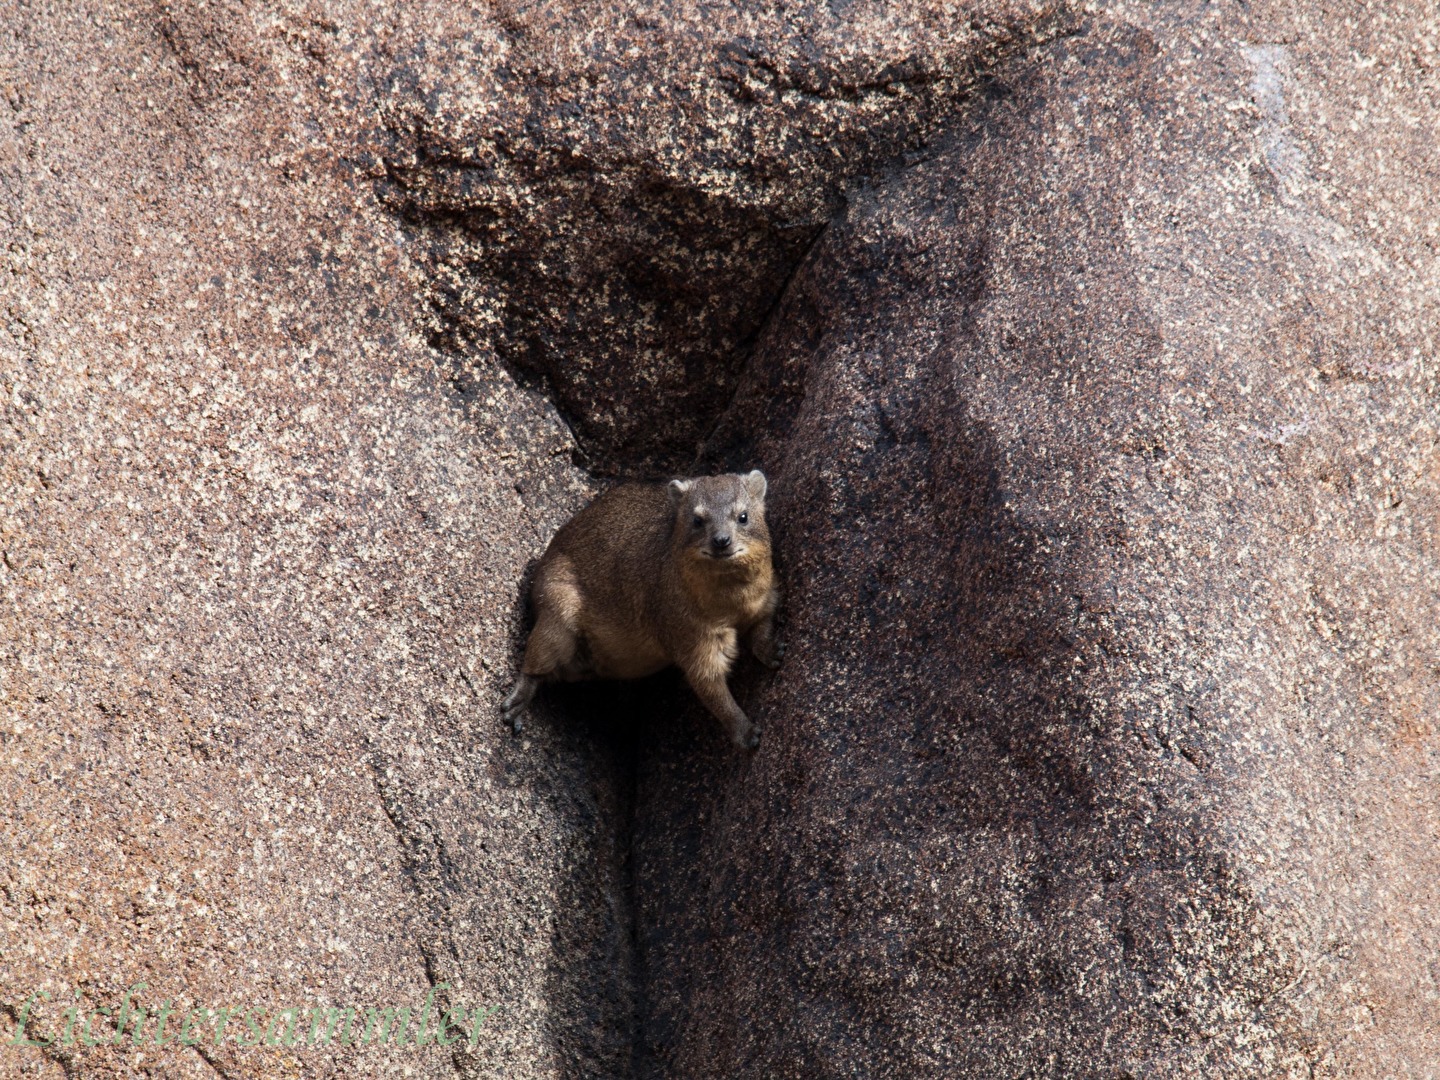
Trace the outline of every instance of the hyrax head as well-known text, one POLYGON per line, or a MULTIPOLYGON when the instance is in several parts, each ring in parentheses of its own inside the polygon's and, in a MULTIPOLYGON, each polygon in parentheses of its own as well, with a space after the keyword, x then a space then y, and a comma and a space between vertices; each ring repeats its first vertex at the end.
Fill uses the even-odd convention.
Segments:
POLYGON ((764 499, 768 484, 762 472, 755 470, 743 475, 734 474, 670 481, 669 490, 676 511, 675 538, 680 547, 693 557, 721 562, 744 559, 768 552, 769 537, 764 518, 764 499))

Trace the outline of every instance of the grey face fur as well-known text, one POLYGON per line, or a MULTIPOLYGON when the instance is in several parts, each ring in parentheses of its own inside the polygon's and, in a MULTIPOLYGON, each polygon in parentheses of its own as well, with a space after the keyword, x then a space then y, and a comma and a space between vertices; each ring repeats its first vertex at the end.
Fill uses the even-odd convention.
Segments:
POLYGON ((719 560, 744 557, 753 542, 768 539, 764 521, 764 499, 768 485, 762 472, 756 470, 744 475, 733 474, 670 481, 670 491, 677 503, 676 528, 687 546, 703 557, 719 560))

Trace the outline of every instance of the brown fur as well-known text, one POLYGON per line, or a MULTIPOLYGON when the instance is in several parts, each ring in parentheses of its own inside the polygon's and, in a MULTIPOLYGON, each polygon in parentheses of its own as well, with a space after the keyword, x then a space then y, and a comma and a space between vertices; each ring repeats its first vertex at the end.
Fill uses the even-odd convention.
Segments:
POLYGON ((753 750, 761 734, 736 703, 725 680, 744 640, 767 666, 777 667, 784 648, 775 640, 773 618, 778 602, 764 513, 765 477, 757 471, 661 484, 623 484, 604 493, 561 528, 550 543, 536 571, 531 595, 537 618, 515 686, 505 703, 505 713, 519 731, 524 711, 542 680, 641 677, 673 664, 680 667, 702 702, 724 724, 736 745, 753 750))

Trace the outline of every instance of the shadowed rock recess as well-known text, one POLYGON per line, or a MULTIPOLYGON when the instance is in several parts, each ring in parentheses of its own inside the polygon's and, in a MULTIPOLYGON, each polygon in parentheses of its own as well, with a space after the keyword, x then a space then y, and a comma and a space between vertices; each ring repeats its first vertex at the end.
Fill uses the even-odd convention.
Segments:
POLYGON ((1196 4, 707 4, 169 3, 135 6, 13 3, 0 24, 0 308, 0 795, 0 1043, 36 990, 28 1031, 58 1037, 48 1048, 0 1047, 2 1076, 1422 1078, 1440 1061, 1440 733, 1440 366, 1440 27, 1432 5, 1196 4), (736 695, 767 732, 757 755, 737 756, 677 679, 549 691, 518 740, 497 715, 524 633, 521 579, 556 527, 610 477, 758 466, 767 470, 790 653, 777 674, 741 664, 736 695), (64 1040, 67 1004, 110 1007, 142 980, 146 1005, 193 1009, 500 1005, 474 1037, 448 1046, 240 1046, 230 1038, 142 1045, 64 1040))

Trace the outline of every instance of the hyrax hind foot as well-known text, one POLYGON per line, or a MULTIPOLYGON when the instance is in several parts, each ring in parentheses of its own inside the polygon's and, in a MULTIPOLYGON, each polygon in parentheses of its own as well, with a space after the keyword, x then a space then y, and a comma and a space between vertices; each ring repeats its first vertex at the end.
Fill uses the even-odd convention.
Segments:
POLYGON ((528 674, 521 673, 512 690, 502 705, 502 713, 506 722, 510 724, 514 733, 522 733, 524 716, 539 686, 539 680, 528 674))

